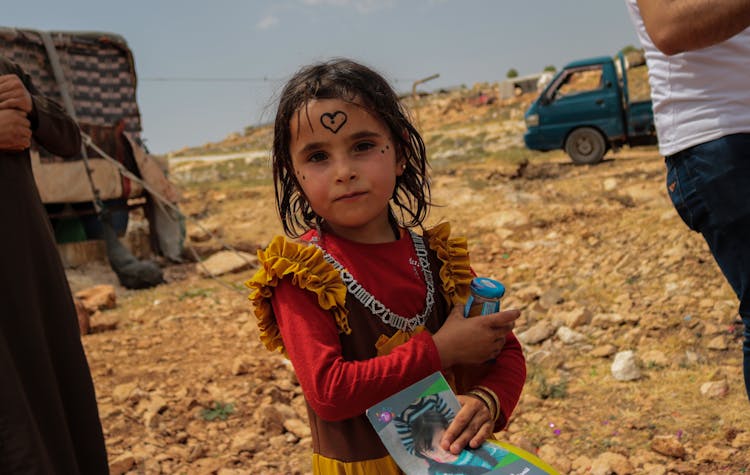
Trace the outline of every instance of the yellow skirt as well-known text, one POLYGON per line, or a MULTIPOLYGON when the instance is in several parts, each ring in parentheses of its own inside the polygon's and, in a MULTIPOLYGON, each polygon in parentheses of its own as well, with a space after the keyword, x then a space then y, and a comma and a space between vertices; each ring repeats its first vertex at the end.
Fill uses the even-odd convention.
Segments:
POLYGON ((343 462, 333 459, 325 457, 319 454, 313 454, 312 465, 314 475, 371 475, 375 474, 382 475, 404 475, 391 456, 387 456, 377 459, 353 462, 343 462))

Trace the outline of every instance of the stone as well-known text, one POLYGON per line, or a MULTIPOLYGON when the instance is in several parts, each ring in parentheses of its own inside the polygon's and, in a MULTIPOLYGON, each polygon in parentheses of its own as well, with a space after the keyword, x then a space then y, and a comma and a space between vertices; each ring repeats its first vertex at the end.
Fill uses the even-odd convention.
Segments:
POLYGON ((109 464, 110 475, 122 475, 130 471, 135 465, 135 458, 132 453, 128 451, 129 452, 125 452, 112 460, 109 464))
POLYGON ((563 312, 558 315, 560 319, 564 324, 566 326, 573 329, 577 328, 581 326, 589 324, 591 322, 592 316, 591 312, 584 308, 577 308, 568 312, 563 312))
POLYGON ((205 277, 213 275, 218 276, 229 273, 239 272, 250 268, 254 268, 258 266, 257 256, 246 252, 221 251, 214 254, 198 265, 199 274, 205 277))
POLYGON ((74 294, 74 297, 80 300, 86 309, 91 313, 93 313, 99 310, 111 309, 116 307, 116 296, 114 286, 103 284, 84 289, 79 291, 74 294))
POLYGON ((602 358, 606 358, 613 355, 617 352, 617 347, 610 344, 606 344, 595 348, 590 352, 591 356, 602 358))
POLYGON ((285 419, 283 423, 284 428, 296 436, 300 439, 311 436, 311 430, 308 424, 299 419, 294 418, 292 419, 285 419))
POLYGON ((729 391, 729 383, 725 380, 720 380, 716 381, 711 381, 701 384, 700 391, 702 395, 710 399, 721 398, 727 395, 729 391))
POLYGON ((728 342, 726 336, 720 335, 711 339, 707 344, 707 348, 711 350, 719 351, 723 351, 729 348, 728 342))
POLYGON ((658 350, 650 350, 641 354, 641 359, 646 366, 647 367, 665 367, 669 366, 670 361, 664 353, 658 350))
POLYGON ((683 445, 676 437, 668 435, 662 436, 655 436, 651 441, 650 447, 654 452, 674 458, 681 459, 685 457, 686 453, 685 447, 683 445))
POLYGON ((542 320, 527 330, 517 335, 517 338, 523 343, 532 345, 537 344, 551 337, 555 333, 555 328, 553 324, 547 320, 542 320))
POLYGON ((246 357, 242 356, 238 356, 233 360, 231 368, 231 375, 237 376, 247 374, 250 368, 250 363, 246 357))
POLYGON ((591 324, 596 327, 605 329, 621 325, 626 321, 622 315, 615 313, 602 313, 595 315, 592 319, 591 324))
POLYGON ((631 381, 639 379, 641 377, 640 362, 635 353, 631 350, 628 350, 617 353, 611 366, 611 372, 614 378, 620 381, 631 381))
POLYGON ((610 475, 614 474, 619 475, 630 475, 634 473, 634 470, 632 465, 626 457, 620 454, 611 452, 604 452, 595 458, 591 466, 590 475, 610 475))
POLYGON ((741 449, 745 449, 750 448, 750 432, 741 432, 736 435, 731 444, 733 448, 741 449))
POLYGON ((562 342, 569 345, 586 341, 586 336, 580 333, 575 331, 570 328, 565 326, 561 326, 556 333, 557 338, 562 342))
POLYGON ((718 462, 725 462, 731 459, 732 457, 737 451, 736 449, 719 447, 712 445, 707 445, 698 450, 695 456, 696 461, 713 463, 718 462))
POLYGON ((569 473, 571 469, 572 463, 568 460, 563 451, 551 444, 544 444, 539 449, 536 455, 561 473, 569 473))

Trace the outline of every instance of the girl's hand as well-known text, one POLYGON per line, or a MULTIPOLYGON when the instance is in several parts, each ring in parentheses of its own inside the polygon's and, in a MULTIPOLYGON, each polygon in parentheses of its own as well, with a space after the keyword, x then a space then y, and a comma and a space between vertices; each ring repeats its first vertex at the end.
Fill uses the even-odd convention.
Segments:
POLYGON ((452 310, 440 329, 433 336, 433 340, 438 350, 443 368, 447 368, 457 364, 478 364, 496 358, 504 346, 506 334, 513 329, 516 320, 520 315, 520 310, 506 310, 493 314, 467 318, 463 318, 463 306, 457 304, 452 310))
POLYGON ((460 410, 450 425, 445 432, 440 446, 445 450, 457 455, 465 448, 467 444, 472 448, 477 448, 489 437, 493 434, 494 423, 490 418, 490 411, 485 403, 474 397, 462 395, 458 395, 457 397, 462 406, 460 410))

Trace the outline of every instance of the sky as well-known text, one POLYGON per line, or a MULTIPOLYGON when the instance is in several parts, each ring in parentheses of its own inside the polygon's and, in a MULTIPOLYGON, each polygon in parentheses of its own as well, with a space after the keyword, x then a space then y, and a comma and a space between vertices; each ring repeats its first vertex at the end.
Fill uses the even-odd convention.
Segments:
POLYGON ((134 0, 114 2, 110 0, 0 0, 0 26, 57 31, 95 31, 115 33, 124 37, 133 52, 139 82, 137 93, 143 130, 142 135, 151 153, 161 154, 222 139, 231 133, 242 133, 245 127, 273 122, 277 95, 286 80, 303 65, 336 57, 349 57, 380 71, 400 93, 410 91, 414 81, 439 73, 438 78, 420 85, 418 90, 428 91, 478 83, 502 81, 511 67, 521 75, 537 73, 550 64, 560 69, 566 62, 593 56, 612 55, 627 45, 639 46, 624 0, 339 0, 134 0))

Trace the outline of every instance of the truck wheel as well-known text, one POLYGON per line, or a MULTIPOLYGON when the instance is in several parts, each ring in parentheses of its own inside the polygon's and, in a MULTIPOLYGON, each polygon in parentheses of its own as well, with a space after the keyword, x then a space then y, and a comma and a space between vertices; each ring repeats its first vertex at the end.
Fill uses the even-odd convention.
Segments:
POLYGON ((570 133, 565 143, 565 150, 575 164, 594 164, 601 161, 606 151, 606 144, 604 138, 598 130, 588 127, 584 127, 576 129, 570 133))

